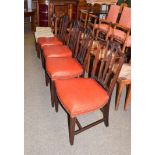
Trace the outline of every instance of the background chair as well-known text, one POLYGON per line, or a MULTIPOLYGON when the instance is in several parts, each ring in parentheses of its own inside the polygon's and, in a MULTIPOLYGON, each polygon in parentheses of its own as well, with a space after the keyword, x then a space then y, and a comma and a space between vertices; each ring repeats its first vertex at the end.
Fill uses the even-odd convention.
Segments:
POLYGON ((116 24, 112 30, 108 32, 108 37, 112 38, 111 39, 111 40, 115 40, 121 44, 122 46, 122 50, 124 53, 126 46, 126 41, 130 35, 131 31, 130 33, 131 29, 131 8, 127 7, 124 7, 120 18, 119 23, 116 24))
POLYGON ((107 39, 108 36, 107 35, 109 31, 110 31, 112 26, 116 23, 118 16, 120 8, 120 6, 116 5, 111 5, 108 13, 105 19, 99 19, 99 24, 97 24, 95 25, 95 29, 97 29, 97 34, 95 35, 101 38, 100 36, 102 35, 103 37, 103 39, 107 39))

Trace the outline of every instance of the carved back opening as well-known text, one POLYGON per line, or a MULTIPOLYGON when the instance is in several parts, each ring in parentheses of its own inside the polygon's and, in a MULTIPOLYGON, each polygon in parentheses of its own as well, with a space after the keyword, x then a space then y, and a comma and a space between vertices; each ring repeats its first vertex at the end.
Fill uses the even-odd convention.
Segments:
POLYGON ((67 32, 67 28, 69 23, 69 17, 67 15, 63 15, 65 16, 60 17, 60 20, 58 33, 57 37, 63 42, 65 42, 65 37, 67 32))
POLYGON ((68 36, 67 41, 67 46, 71 49, 73 57, 74 57, 75 54, 78 47, 77 46, 79 42, 80 38, 80 33, 81 35, 80 30, 80 26, 78 22, 79 21, 73 21, 71 24, 71 25, 68 36))
POLYGON ((78 51, 77 51, 75 56, 81 65, 83 66, 86 58, 90 51, 93 43, 93 39, 91 30, 90 29, 86 29, 79 32, 81 32, 81 40, 79 42, 79 46, 78 51))
POLYGON ((124 61, 124 55, 121 51, 120 45, 115 42, 111 41, 108 41, 105 49, 105 53, 104 58, 100 59, 96 58, 93 69, 92 74, 92 78, 93 78, 106 90, 109 95, 110 96, 111 96, 118 77, 122 66, 124 61))

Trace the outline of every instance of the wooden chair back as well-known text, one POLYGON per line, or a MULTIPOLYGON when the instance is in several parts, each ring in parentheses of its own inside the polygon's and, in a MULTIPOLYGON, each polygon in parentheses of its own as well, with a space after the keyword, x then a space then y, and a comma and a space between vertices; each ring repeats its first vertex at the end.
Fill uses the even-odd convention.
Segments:
POLYGON ((60 17, 60 21, 59 26, 57 37, 64 43, 65 41, 67 30, 69 22, 69 18, 68 15, 63 15, 65 16, 60 17))
POLYGON ((80 30, 80 35, 81 37, 82 35, 82 40, 80 36, 79 38, 78 42, 78 48, 75 54, 75 56, 80 64, 84 67, 85 61, 87 57, 88 53, 89 54, 92 47, 93 42, 93 38, 92 33, 90 29, 85 29, 81 31, 80 30))
POLYGON ((125 6, 124 8, 123 6, 123 10, 119 21, 119 24, 126 27, 130 29, 131 27, 131 8, 125 6))
MULTIPOLYGON (((110 96, 111 96, 118 77, 122 66, 124 62, 124 54, 122 52, 119 44, 113 41, 107 41, 107 45, 106 45, 104 58, 100 59, 97 56, 94 62, 94 64, 91 76, 93 78, 106 90, 109 95, 110 96)), ((100 50, 100 46, 99 49, 97 50, 100 50)))
POLYGON ((88 18, 88 14, 87 10, 80 10, 80 15, 79 20, 83 28, 86 28, 88 18))
POLYGON ((78 45, 81 33, 80 32, 80 25, 78 21, 74 21, 71 23, 71 27, 67 38, 67 45, 71 50, 73 52, 72 55, 75 56, 75 53, 78 47, 76 46, 78 45))
POLYGON ((109 11, 107 15, 106 20, 113 23, 116 23, 118 16, 120 8, 120 6, 118 5, 111 5, 109 11))
POLYGON ((87 24, 87 28, 91 29, 93 34, 94 37, 95 27, 96 23, 97 25, 98 17, 97 16, 93 14, 89 14, 88 17, 87 24))

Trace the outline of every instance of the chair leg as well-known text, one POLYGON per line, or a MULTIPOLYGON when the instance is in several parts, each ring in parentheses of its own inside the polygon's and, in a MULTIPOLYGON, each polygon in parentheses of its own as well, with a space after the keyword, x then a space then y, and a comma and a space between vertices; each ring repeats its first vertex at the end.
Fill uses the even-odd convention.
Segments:
POLYGON ((37 42, 37 57, 40 58, 40 48, 37 42))
POLYGON ((69 116, 69 136, 70 144, 73 145, 74 143, 74 137, 75 133, 74 135, 75 127, 76 118, 73 118, 69 116))
POLYGON ((128 85, 127 87, 126 98, 125 99, 124 110, 126 110, 131 99, 131 85, 128 85))
POLYGON ((45 70, 45 82, 47 87, 50 81, 50 79, 47 73, 46 72, 45 70))
POLYGON ((45 69, 45 59, 43 55, 43 51, 41 49, 40 55, 41 53, 41 60, 43 69, 45 69))
POLYGON ((118 108, 120 101, 121 95, 124 87, 124 83, 122 82, 118 82, 117 84, 116 91, 115 104, 115 110, 118 110, 118 108))
POLYGON ((54 99, 55 111, 58 112, 59 104, 58 98, 56 92, 56 90, 54 90, 54 99))
POLYGON ((110 104, 110 100, 103 108, 101 111, 103 112, 104 122, 105 126, 108 127, 109 125, 109 112, 110 104))
POLYGON ((51 104, 53 108, 54 106, 54 102, 53 89, 53 82, 50 78, 50 86, 51 98, 51 104))
POLYGON ((59 104, 58 98, 56 92, 55 83, 53 81, 53 88, 52 86, 53 96, 53 102, 55 107, 55 111, 58 112, 58 108, 59 104))

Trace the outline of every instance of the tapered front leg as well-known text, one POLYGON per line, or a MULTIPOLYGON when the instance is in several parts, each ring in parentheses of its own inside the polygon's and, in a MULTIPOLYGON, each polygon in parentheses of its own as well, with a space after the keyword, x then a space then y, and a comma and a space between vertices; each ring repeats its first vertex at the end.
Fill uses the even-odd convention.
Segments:
POLYGON ((54 100, 53 100, 55 108, 55 111, 58 112, 58 107, 59 103, 58 98, 56 92, 55 83, 53 81, 53 88, 52 88, 54 100))
POLYGON ((69 116, 69 134, 70 144, 73 145, 74 143, 74 137, 75 133, 74 135, 75 128, 75 124, 76 118, 73 118, 69 116))
POLYGON ((109 112, 110 104, 110 100, 102 109, 101 111, 103 112, 104 122, 105 126, 108 127, 109 125, 109 112))
POLYGON ((45 72, 45 82, 47 87, 50 81, 50 79, 46 71, 45 72))
POLYGON ((54 106, 54 102, 53 89, 53 82, 50 78, 50 86, 51 98, 51 104, 53 108, 54 106))
POLYGON ((45 59, 43 55, 43 51, 41 49, 40 55, 41 53, 41 60, 43 69, 45 69, 45 59))
POLYGON ((36 48, 37 50, 37 55, 39 59, 40 57, 40 48, 37 42, 36 48))

